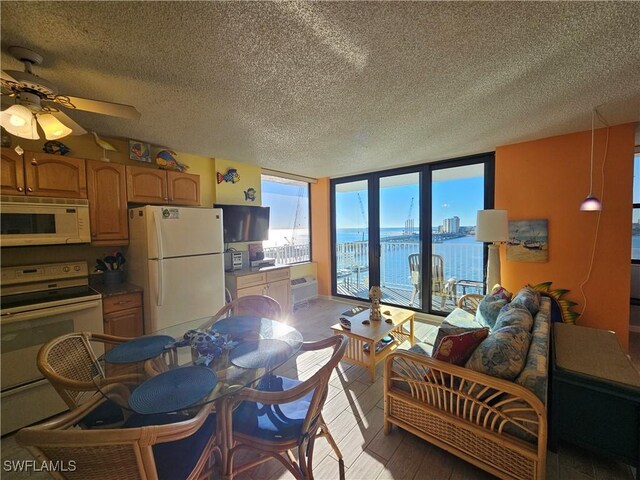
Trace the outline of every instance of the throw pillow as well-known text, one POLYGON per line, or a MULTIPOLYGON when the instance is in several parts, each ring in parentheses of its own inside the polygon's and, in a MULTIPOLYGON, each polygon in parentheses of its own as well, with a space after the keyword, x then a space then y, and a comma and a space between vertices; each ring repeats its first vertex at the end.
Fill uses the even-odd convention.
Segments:
POLYGON ((507 290, 499 284, 496 284, 492 290, 490 295, 493 295, 499 298, 501 298, 507 301, 507 302, 511 301, 512 295, 512 293, 507 290))
POLYGON ((477 347, 487 336, 489 331, 488 328, 476 329, 478 330, 463 333, 456 335, 451 335, 444 337, 435 352, 432 358, 456 365, 464 365, 477 347))
POLYGON ((532 286, 527 285, 520 290, 513 299, 511 303, 524 305, 530 312, 532 316, 535 316, 538 312, 540 308, 540 293, 531 287, 532 286))
POLYGON ((507 300, 498 296, 491 295, 487 295, 480 301, 476 314, 476 321, 482 325, 488 327, 493 330, 499 312, 502 307, 507 304, 507 300))
POLYGON ((532 316, 528 309, 523 304, 517 304, 512 302, 512 303, 506 305, 501 309, 494 326, 495 331, 508 326, 519 326, 530 332, 532 328, 534 321, 532 316))
POLYGON ((475 350, 465 365, 469 369, 492 376, 508 380, 514 380, 521 372, 525 364, 531 339, 531 334, 520 326, 508 326, 495 331, 484 340, 475 350))
POLYGON ((435 352, 438 348, 441 343, 442 339, 448 336, 457 335, 464 333, 471 332, 481 329, 483 327, 466 327, 460 326, 450 323, 446 320, 444 320, 438 329, 437 335, 433 344, 433 351, 435 352))

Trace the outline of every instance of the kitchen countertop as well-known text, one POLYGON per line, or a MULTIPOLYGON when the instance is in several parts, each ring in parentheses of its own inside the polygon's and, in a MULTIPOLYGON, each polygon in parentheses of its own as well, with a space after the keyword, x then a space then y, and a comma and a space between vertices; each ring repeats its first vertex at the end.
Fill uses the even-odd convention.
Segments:
POLYGON ((125 294, 143 292, 143 288, 134 284, 126 282, 121 283, 116 285, 106 286, 101 283, 95 282, 91 283, 90 286, 97 291, 102 294, 103 298, 125 294))
POLYGON ((242 269, 229 271, 225 271, 225 274, 228 275, 238 277, 258 273, 275 270, 290 268, 290 265, 277 265, 273 266, 261 267, 251 268, 247 267, 242 269))

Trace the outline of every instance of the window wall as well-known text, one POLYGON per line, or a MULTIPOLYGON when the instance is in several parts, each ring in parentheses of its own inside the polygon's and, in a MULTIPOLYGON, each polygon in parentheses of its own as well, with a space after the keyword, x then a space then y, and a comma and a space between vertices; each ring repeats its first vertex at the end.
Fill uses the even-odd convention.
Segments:
POLYGON ((262 205, 270 207, 269 239, 263 243, 265 257, 276 259, 276 264, 290 264, 310 261, 311 257, 310 204, 309 183, 302 181, 285 178, 273 175, 262 175, 261 179, 262 199, 262 205))
POLYGON ((383 302, 433 313, 446 313, 454 308, 459 297, 466 293, 484 292, 483 278, 485 255, 483 244, 475 241, 476 210, 493 207, 493 153, 467 158, 337 179, 331 181, 332 217, 333 295, 367 300, 370 286, 379 285, 383 293, 383 302))

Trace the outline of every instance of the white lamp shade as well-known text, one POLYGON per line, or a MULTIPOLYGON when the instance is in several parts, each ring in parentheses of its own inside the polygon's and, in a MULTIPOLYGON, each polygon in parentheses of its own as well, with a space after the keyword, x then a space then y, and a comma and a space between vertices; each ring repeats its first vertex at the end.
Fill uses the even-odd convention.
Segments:
POLYGON ((40 138, 37 129, 37 125, 34 117, 31 111, 25 106, 16 104, 1 112, 0 115, 0 124, 11 134, 23 138, 35 140, 40 138))
POLYGON ((581 203, 580 208, 581 211, 602 211, 602 205, 600 201, 597 197, 591 195, 586 197, 584 201, 581 203))
POLYGON ((37 117, 38 121, 45 134, 46 139, 53 140, 61 138, 66 136, 72 133, 72 130, 66 126, 50 113, 43 114, 39 114, 37 117))
POLYGON ((508 219, 506 210, 480 210, 477 212, 476 235, 476 240, 484 242, 504 242, 508 240, 508 219))

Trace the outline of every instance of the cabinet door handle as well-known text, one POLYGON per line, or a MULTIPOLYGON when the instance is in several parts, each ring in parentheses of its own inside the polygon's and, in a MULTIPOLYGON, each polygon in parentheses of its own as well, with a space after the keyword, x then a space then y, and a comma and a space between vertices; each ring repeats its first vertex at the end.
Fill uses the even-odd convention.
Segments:
POLYGON ((129 300, 125 300, 127 301, 120 301, 115 303, 118 305, 122 305, 127 304, 132 302, 129 300))
POLYGON ((38 164, 37 160, 36 159, 32 159, 31 164, 32 165, 37 166, 38 164))
POLYGON ((33 188, 32 187, 28 187, 27 190, 29 192, 33 192, 33 188))
POLYGON ((21 192, 25 189, 23 187, 19 187, 16 189, 20 192, 21 192))

